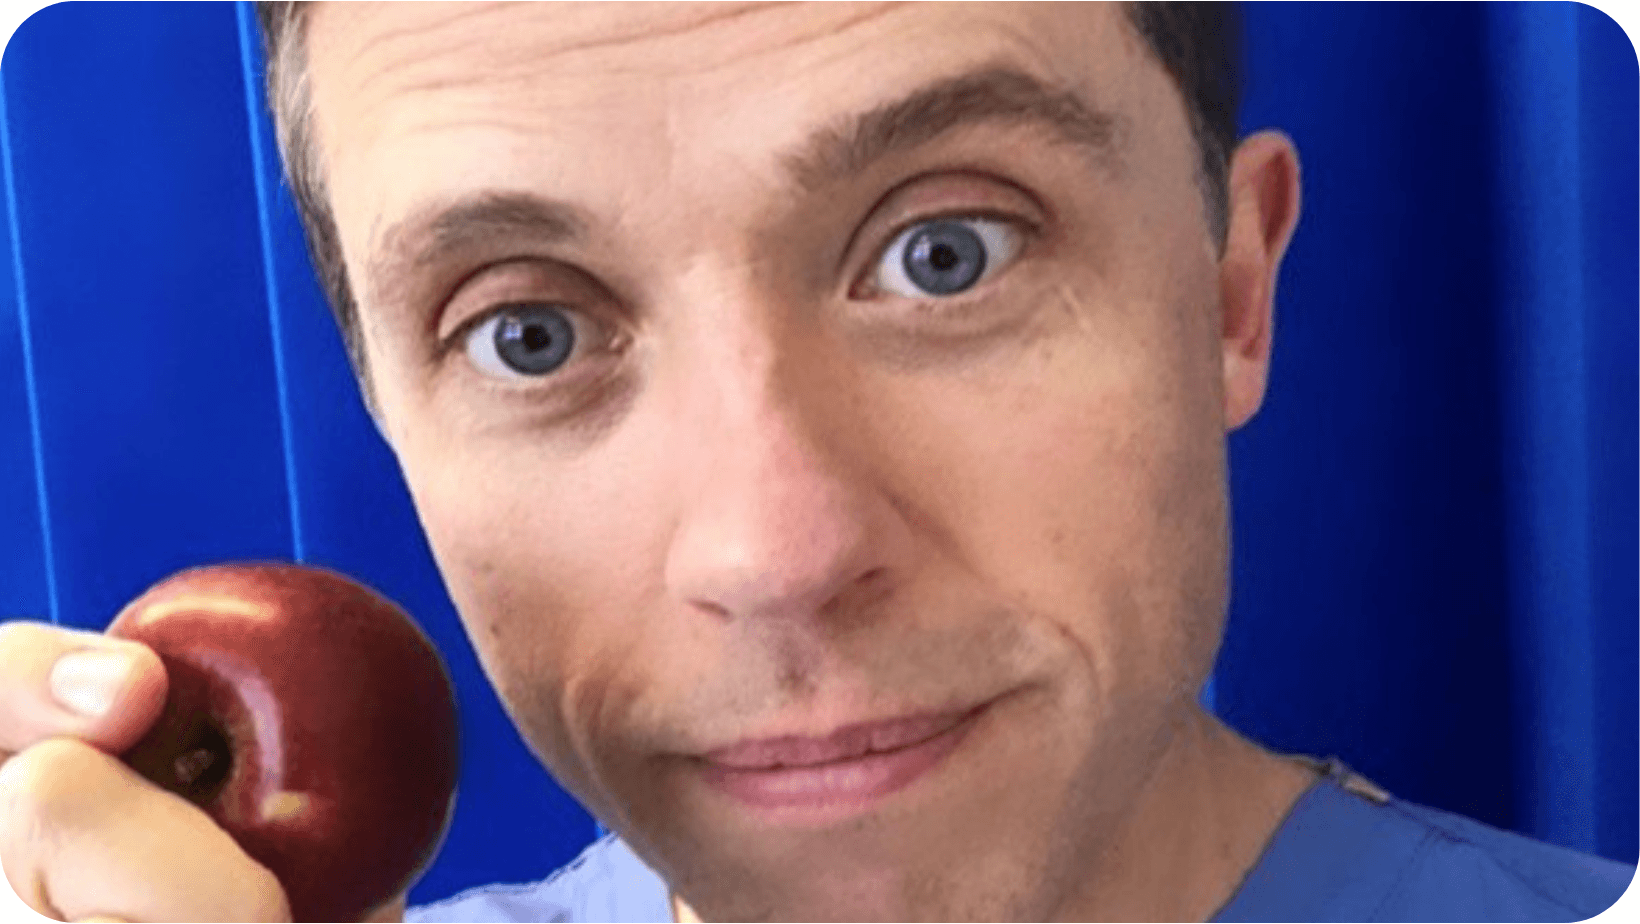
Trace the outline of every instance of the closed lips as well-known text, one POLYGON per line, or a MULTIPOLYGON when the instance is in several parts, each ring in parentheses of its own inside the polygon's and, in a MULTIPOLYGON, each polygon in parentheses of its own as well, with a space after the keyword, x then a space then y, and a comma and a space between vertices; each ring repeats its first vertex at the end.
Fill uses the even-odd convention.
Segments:
POLYGON ((748 771, 766 771, 797 767, 810 767, 860 758, 869 754, 891 752, 919 744, 950 730, 979 710, 969 710, 849 725, 825 737, 785 736, 748 741, 702 755, 705 761, 725 770, 748 771))

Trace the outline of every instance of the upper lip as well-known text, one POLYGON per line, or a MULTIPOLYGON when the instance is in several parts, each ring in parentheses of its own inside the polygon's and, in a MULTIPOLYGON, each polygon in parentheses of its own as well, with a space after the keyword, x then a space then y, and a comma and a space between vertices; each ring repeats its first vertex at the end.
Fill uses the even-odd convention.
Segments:
POLYGON ((707 762, 727 770, 753 771, 818 765, 901 749, 925 741, 953 728, 984 706, 921 713, 883 720, 865 721, 845 725, 826 735, 817 737, 786 735, 745 740, 707 752, 701 756, 707 762))

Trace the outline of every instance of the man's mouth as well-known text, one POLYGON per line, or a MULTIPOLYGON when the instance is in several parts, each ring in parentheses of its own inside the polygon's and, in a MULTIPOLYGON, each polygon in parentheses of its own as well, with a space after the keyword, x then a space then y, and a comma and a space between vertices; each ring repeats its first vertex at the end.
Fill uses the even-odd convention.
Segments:
POLYGON ((753 808, 777 811, 791 820, 824 821, 861 811, 926 774, 955 748, 989 703, 971 709, 852 724, 822 737, 782 736, 744 741, 703 754, 700 765, 706 781, 718 790, 753 808))

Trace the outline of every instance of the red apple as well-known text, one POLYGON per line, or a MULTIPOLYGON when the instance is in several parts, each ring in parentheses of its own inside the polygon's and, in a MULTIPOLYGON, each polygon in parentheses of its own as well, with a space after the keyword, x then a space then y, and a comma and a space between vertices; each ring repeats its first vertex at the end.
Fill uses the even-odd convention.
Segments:
POLYGON ((386 598, 340 574, 312 567, 261 562, 225 564, 181 571, 151 588, 121 611, 107 633, 144 643, 158 652, 169 678, 166 707, 152 730, 122 758, 151 781, 201 806, 247 853, 279 877, 296 921, 359 921, 405 889, 430 863, 447 828, 459 772, 457 713, 451 683, 436 649, 408 616, 386 598))

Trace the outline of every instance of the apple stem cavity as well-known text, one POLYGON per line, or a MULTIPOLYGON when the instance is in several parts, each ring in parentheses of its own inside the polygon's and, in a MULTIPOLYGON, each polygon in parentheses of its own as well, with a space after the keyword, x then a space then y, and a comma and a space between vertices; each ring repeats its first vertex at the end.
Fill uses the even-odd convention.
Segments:
POLYGON ((214 723, 207 720, 199 720, 194 723, 182 747, 169 763, 170 779, 160 782, 164 788, 197 804, 204 805, 212 801, 228 779, 233 764, 233 752, 228 738, 214 723))
POLYGON ((206 748, 197 748, 178 757, 174 763, 174 770, 177 781, 184 787, 190 786, 211 766, 216 762, 217 756, 206 748))

